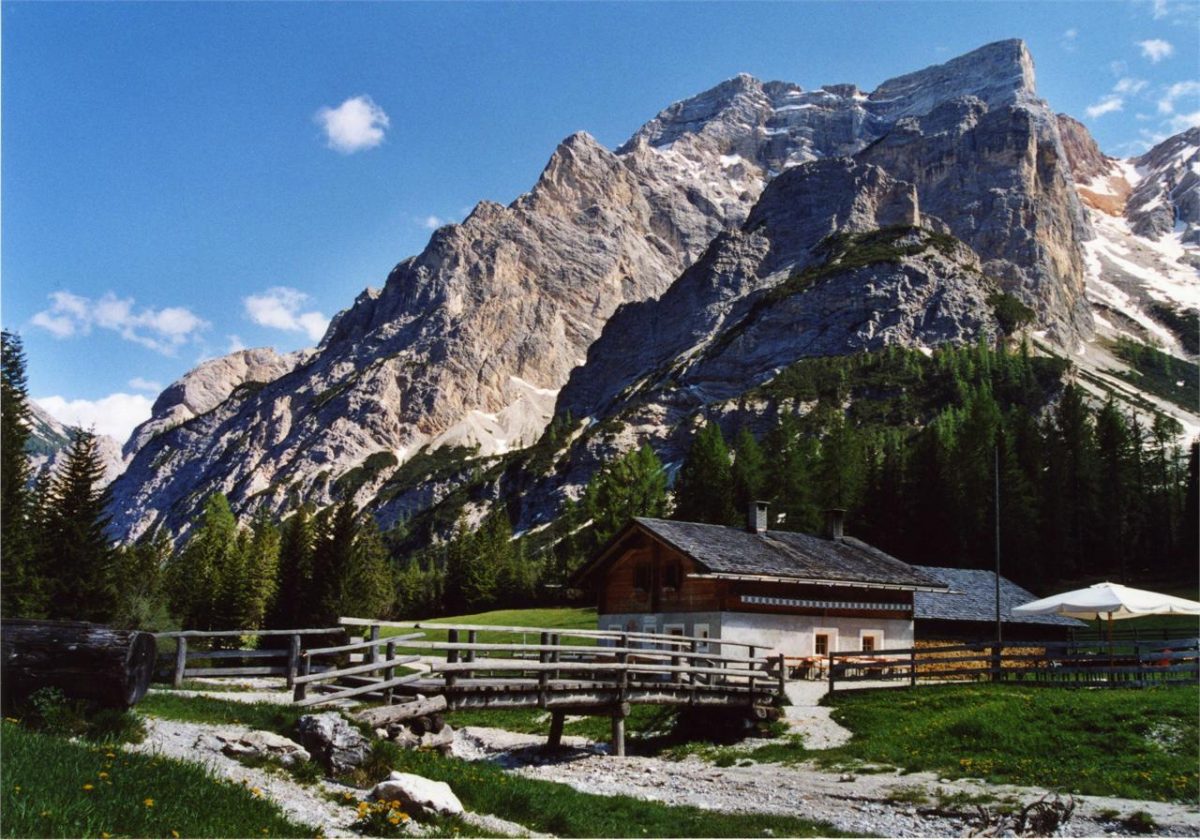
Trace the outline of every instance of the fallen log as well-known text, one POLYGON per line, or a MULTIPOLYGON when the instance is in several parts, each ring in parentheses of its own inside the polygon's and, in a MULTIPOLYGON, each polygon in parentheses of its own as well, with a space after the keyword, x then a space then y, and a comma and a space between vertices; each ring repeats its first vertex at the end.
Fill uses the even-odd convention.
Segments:
POLYGON ((4 708, 22 701, 39 688, 56 687, 68 697, 92 701, 106 707, 127 708, 137 703, 146 694, 154 669, 157 648, 152 634, 138 631, 120 631, 105 626, 80 622, 5 619, 0 625, 0 683, 4 708))
POLYGON ((365 710, 354 715, 356 719, 374 728, 386 728, 387 725, 433 714, 447 709, 447 702, 444 696, 437 695, 428 698, 407 703, 380 707, 365 710))

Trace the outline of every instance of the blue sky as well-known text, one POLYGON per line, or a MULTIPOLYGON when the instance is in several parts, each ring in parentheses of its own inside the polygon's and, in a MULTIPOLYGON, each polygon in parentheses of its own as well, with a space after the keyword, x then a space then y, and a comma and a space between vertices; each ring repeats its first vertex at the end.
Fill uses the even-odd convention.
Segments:
POLYGON ((1199 11, 1195 2, 954 3, 362 4, 63 4, 3 3, 0 318, 25 339, 31 394, 63 419, 122 435, 147 414, 157 390, 205 359, 237 348, 270 345, 284 351, 315 344, 325 321, 368 285, 379 286, 396 262, 422 249, 433 225, 461 219, 480 198, 507 203, 531 186, 558 140, 581 128, 613 148, 662 108, 742 71, 806 86, 855 81, 863 89, 1002 38, 1023 37, 1035 56, 1040 94, 1056 109, 1083 119, 1109 154, 1130 155, 1200 119, 1199 11))

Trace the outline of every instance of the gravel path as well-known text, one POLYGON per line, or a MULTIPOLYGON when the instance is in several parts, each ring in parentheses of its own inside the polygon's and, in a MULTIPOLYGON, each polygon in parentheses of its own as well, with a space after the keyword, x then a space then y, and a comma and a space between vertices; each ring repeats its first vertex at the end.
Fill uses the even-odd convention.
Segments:
MULTIPOLYGON (((967 818, 936 813, 937 792, 1013 797, 1026 804, 1048 794, 1047 790, 1029 787, 989 785, 980 780, 940 780, 931 773, 871 773, 852 777, 819 769, 810 764, 787 767, 776 765, 719 768, 694 757, 679 761, 640 757, 617 758, 607 755, 607 746, 593 745, 580 738, 564 738, 564 751, 553 756, 541 753, 544 738, 470 726, 459 733, 454 753, 463 758, 493 760, 527 777, 566 783, 583 792, 602 795, 627 795, 675 805, 689 805, 723 811, 776 813, 830 823, 842 831, 888 837, 965 837, 978 826, 967 818), (889 797, 920 787, 930 797, 930 804, 917 805, 889 802, 889 797)), ((1098 813, 1107 807, 1125 816, 1140 810, 1149 812, 1159 825, 1156 836, 1200 837, 1200 810, 1173 804, 1077 795, 1075 814, 1060 835, 1074 837, 1116 836, 1131 834, 1116 823, 1099 819, 1098 813)))

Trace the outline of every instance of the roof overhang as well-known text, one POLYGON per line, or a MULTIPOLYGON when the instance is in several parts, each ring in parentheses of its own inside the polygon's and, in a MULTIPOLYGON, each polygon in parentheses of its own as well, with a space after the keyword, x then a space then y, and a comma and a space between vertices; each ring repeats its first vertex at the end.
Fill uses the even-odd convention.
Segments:
POLYGON ((901 584, 838 579, 825 579, 739 573, 713 572, 709 573, 691 573, 688 578, 796 584, 835 587, 847 587, 922 592, 945 593, 949 591, 948 587, 937 587, 912 584, 901 584))

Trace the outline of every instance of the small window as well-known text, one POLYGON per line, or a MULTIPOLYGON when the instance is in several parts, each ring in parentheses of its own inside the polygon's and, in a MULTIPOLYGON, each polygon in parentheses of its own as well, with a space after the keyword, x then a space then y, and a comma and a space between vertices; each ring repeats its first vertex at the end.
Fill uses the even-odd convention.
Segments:
POLYGON ((678 589, 681 583, 682 573, 681 565, 679 561, 671 561, 666 564, 664 568, 664 588, 674 589, 678 589))
POLYGON ((863 636, 862 641, 862 651, 869 652, 876 650, 876 641, 874 636, 863 636))
POLYGON ((827 655, 829 652, 829 636, 826 634, 816 634, 814 638, 814 651, 816 655, 821 656, 827 655))
POLYGON ((872 652, 880 650, 884 647, 882 643, 883 635, 881 631, 877 630, 864 630, 860 632, 860 650, 864 652, 872 652))
MULTIPOLYGON (((707 640, 710 637, 709 624, 694 624, 693 635, 700 639, 707 640)), ((710 651, 707 641, 697 643, 697 651, 706 653, 710 651)))
POLYGON ((649 591, 651 583, 651 567, 649 562, 640 562, 635 566, 634 584, 635 588, 644 591, 649 591))

